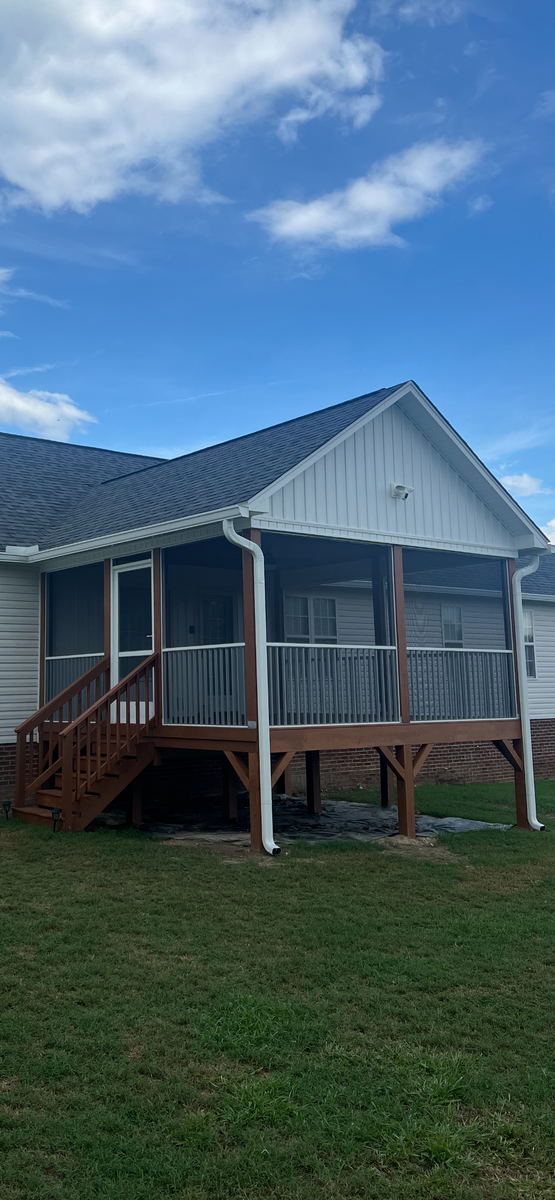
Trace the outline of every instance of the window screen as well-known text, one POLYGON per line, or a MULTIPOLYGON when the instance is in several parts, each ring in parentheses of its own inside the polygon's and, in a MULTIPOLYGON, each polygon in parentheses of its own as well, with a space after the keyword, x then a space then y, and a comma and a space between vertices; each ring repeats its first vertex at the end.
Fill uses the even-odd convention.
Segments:
POLYGON ((532 611, 524 608, 523 613, 524 635, 526 667, 527 678, 536 678, 536 669, 533 616, 532 611))
POLYGON ((104 643, 104 567, 102 561, 80 567, 49 573, 47 577, 47 627, 46 650, 47 657, 93 654, 102 654, 104 643))
POLYGON ((285 618, 285 640, 289 642, 309 642, 309 606, 307 597, 297 596, 285 596, 284 614, 285 618))
POLYGON ((462 612, 461 607, 456 605, 442 606, 443 643, 445 647, 454 648, 463 648, 462 612))
POLYGON ((315 643, 335 643, 337 638, 336 603, 334 598, 322 598, 314 597, 312 601, 314 636, 315 643))
POLYGON ((202 640, 205 645, 228 643, 233 641, 233 601, 231 596, 221 595, 204 595, 202 599, 202 640))

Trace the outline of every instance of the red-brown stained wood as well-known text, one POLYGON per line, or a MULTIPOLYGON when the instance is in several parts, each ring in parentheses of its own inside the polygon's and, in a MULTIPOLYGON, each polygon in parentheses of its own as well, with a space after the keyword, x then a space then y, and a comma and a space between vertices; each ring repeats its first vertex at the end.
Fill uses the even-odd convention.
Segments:
POLYGON ((321 726, 296 726, 273 728, 271 732, 271 753, 278 753, 292 748, 297 752, 312 749, 325 750, 388 747, 394 740, 394 744, 419 745, 425 743, 441 744, 492 741, 496 739, 513 739, 521 736, 521 728, 519 719, 509 719, 427 722, 416 722, 408 724, 384 724, 321 726))
POLYGON ((404 773, 404 778, 398 777, 397 788, 399 833, 410 838, 416 838, 415 823, 414 783, 413 774, 412 749, 407 745, 398 745, 396 749, 397 757, 404 773))
MULTIPOLYGON (((281 791, 279 785, 288 771, 290 776, 290 768, 289 764, 294 756, 294 751, 290 751, 279 755, 277 762, 273 763, 271 780, 272 788, 279 792, 281 791)), ((287 792, 286 794, 291 794, 287 792)))
POLYGON ((307 751, 305 754, 307 790, 307 808, 309 813, 318 814, 322 812, 320 772, 320 758, 319 751, 307 751))
POLYGON ((229 760, 226 755, 222 755, 222 806, 223 816, 229 820, 237 820, 238 811, 237 804, 238 777, 229 760))
POLYGON ((421 745, 414 758, 412 765, 413 779, 417 776, 429 755, 433 749, 435 743, 429 743, 421 745))
POLYGON ((159 548, 154 548, 153 553, 152 565, 153 569, 153 651, 159 655, 158 664, 156 668, 154 677, 155 701, 155 710, 159 724, 163 721, 162 712, 163 707, 162 690, 162 591, 161 568, 161 553, 159 548))
POLYGON ((396 640, 397 648, 400 712, 401 722, 406 723, 410 722, 410 700, 406 635, 404 587, 403 564, 403 551, 401 546, 395 545, 393 549, 393 572, 395 607, 396 640))

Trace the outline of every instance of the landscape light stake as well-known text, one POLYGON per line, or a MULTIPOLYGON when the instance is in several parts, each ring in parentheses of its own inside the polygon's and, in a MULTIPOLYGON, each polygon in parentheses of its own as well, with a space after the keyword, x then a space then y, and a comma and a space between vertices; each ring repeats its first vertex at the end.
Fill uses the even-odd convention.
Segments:
POLYGON ((9 815, 12 806, 12 802, 8 800, 2 801, 2 805, 5 815, 7 822, 9 815))
POLYGON ((59 808, 54 808, 51 810, 51 814, 53 822, 53 831, 55 834, 58 820, 59 820, 62 814, 62 810, 59 808))

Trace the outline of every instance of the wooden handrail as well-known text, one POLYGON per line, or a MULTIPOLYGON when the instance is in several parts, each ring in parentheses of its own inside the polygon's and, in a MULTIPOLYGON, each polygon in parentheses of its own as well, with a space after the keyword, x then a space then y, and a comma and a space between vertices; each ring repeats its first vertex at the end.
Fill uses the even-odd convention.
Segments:
POLYGON ((39 786, 47 781, 58 768, 59 739, 64 725, 64 708, 68 710, 68 718, 73 718, 73 708, 76 703, 78 713, 83 703, 83 692, 88 709, 90 703, 92 686, 99 683, 102 676, 109 681, 110 657, 105 656, 44 705, 29 718, 20 724, 15 731, 17 740, 16 751, 16 786, 15 790, 16 806, 23 805, 27 797, 39 786))
POLYGON ((73 806, 105 775, 118 764, 125 755, 130 755, 138 745, 142 735, 157 721, 156 704, 156 685, 150 686, 150 673, 160 661, 160 654, 156 652, 151 655, 60 732, 61 807, 68 817, 73 806), (140 695, 141 682, 144 682, 144 700, 140 695), (135 717, 131 718, 131 704, 135 705, 135 717), (141 707, 144 703, 144 721, 141 721, 141 707), (150 711, 151 701, 155 709, 151 717, 150 711), (136 696, 132 699, 131 692, 134 687, 136 696), (122 721, 122 704, 125 717, 122 721))
POLYGON ((133 682, 135 675, 139 674, 143 669, 152 667, 160 656, 156 653, 154 653, 146 659, 141 661, 140 665, 131 672, 115 685, 96 702, 80 715, 70 724, 68 724, 60 734, 60 738, 64 738, 70 734, 83 722, 88 719, 97 709, 107 703, 113 703, 116 698, 115 694, 127 685, 133 682))
POLYGON ((110 664, 110 659, 108 655, 94 665, 87 671, 35 712, 32 716, 15 728, 16 735, 29 733, 46 720, 66 704, 70 702, 92 682, 96 680, 100 675, 109 670, 110 664))

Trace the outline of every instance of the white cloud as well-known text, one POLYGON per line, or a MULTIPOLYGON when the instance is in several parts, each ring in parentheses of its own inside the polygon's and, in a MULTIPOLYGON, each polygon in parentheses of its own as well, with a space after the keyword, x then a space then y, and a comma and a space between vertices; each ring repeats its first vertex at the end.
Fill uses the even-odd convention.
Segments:
POLYGON ((76 406, 68 395, 33 390, 27 393, 18 391, 0 378, 0 420, 2 424, 49 438, 66 441, 73 430, 87 423, 96 422, 96 418, 76 406))
POLYGON ((546 525, 541 527, 546 536, 548 537, 550 542, 555 544, 555 517, 546 524, 546 525))
POLYGON ((555 89, 545 91, 541 94, 537 105, 534 111, 533 116, 538 118, 555 116, 555 89))
POLYGON ((198 150, 228 130, 274 112, 284 134, 306 120, 335 111, 359 125, 369 119, 376 106, 375 91, 382 74, 384 53, 375 40, 344 31, 357 0, 117 0, 86 0, 3 0, 0 18, 0 173, 10 186, 4 203, 41 205, 48 212, 65 205, 82 212, 125 191, 135 191, 174 201, 190 191, 209 199, 199 182, 198 150))
POLYGON ((365 245, 403 245, 402 239, 391 230, 394 225, 422 217, 438 205, 442 192, 465 179, 484 153, 484 145, 478 141, 449 142, 439 140, 429 143, 420 143, 375 165, 369 174, 350 183, 346 188, 305 203, 290 200, 273 202, 265 208, 250 214, 250 218, 262 224, 274 238, 294 243, 312 243, 347 249, 365 245))
POLYGON ((544 487, 542 479, 533 477, 526 473, 511 475, 505 475, 501 477, 501 482, 505 488, 517 496, 524 497, 542 494, 552 494, 551 489, 544 487))
POLYGON ((535 424, 523 429, 512 431, 483 447, 481 451, 481 457, 487 461, 495 462, 502 458, 515 452, 546 445, 552 441, 554 429, 550 423, 545 422, 541 424, 535 424))
POLYGON ((0 330, 0 338, 17 338, 17 335, 9 331, 5 330, 0 330))
POLYGON ((485 194, 468 201, 468 209, 470 217, 482 214, 489 210, 495 202, 493 200, 489 195, 485 194))
POLYGON ((411 23, 422 21, 433 27, 437 25, 453 23, 459 19, 467 9, 468 5, 460 0, 375 0, 373 7, 374 16, 380 17, 390 15, 397 15, 401 20, 411 23))

